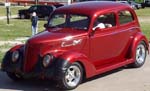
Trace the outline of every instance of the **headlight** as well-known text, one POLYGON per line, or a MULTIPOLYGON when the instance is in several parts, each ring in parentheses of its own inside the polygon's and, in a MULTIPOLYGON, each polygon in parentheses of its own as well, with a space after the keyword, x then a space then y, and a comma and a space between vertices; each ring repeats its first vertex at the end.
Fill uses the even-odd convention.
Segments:
POLYGON ((45 55, 43 59, 43 65, 44 67, 48 67, 49 63, 50 64, 54 57, 52 56, 54 55, 45 55))
POLYGON ((12 62, 16 62, 18 60, 19 56, 19 52, 18 51, 14 51, 12 54, 12 62))

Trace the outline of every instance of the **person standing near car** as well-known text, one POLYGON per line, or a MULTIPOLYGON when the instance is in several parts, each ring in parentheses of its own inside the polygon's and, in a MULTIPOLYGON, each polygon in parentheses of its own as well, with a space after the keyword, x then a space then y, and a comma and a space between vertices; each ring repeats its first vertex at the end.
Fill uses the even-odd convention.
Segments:
POLYGON ((31 19, 32 25, 32 36, 33 36, 38 33, 38 15, 37 17, 36 12, 33 12, 31 19))

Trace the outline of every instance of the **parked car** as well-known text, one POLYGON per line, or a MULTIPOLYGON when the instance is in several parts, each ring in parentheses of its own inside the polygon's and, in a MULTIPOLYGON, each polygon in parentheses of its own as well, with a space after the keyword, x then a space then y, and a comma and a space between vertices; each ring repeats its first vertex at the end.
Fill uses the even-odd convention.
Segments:
POLYGON ((0 2, 0 6, 4 6, 6 4, 4 2, 0 2))
POLYGON ((26 19, 30 18, 33 12, 36 12, 38 17, 41 18, 48 19, 49 15, 57 8, 63 5, 55 5, 57 6, 53 5, 49 5, 51 6, 45 5, 35 5, 31 6, 29 9, 19 10, 18 12, 20 19, 23 19, 28 18, 26 19))
POLYGON ((129 1, 127 2, 135 7, 135 9, 139 9, 142 8, 142 5, 133 1, 129 1))
POLYGON ((15 46, 8 51, 5 55, 3 59, 1 69, 6 72, 9 77, 14 81, 19 80, 30 78, 52 79, 57 82, 58 86, 63 89, 73 89, 77 87, 83 80, 108 71, 124 66, 128 66, 137 68, 142 66, 145 62, 146 55, 149 48, 148 40, 142 32, 137 18, 136 14, 132 8, 125 4, 113 2, 102 2, 93 1, 89 2, 82 2, 74 4, 61 7, 55 10, 49 19, 47 24, 43 25, 46 29, 42 32, 32 37, 24 44, 19 45, 15 46))
POLYGON ((134 2, 139 3, 141 4, 142 8, 149 7, 150 5, 150 0, 134 0, 134 2))
POLYGON ((137 3, 133 1, 118 1, 116 2, 124 3, 128 5, 132 8, 134 9, 138 9, 142 8, 141 4, 137 3))
POLYGON ((145 5, 146 7, 150 7, 150 0, 145 0, 145 5))

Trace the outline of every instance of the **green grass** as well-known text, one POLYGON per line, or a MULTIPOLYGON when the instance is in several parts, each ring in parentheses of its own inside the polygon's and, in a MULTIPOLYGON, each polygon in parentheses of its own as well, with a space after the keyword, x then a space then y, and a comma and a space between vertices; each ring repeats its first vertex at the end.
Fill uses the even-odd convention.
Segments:
POLYGON ((140 23, 143 33, 146 35, 147 38, 150 40, 150 20, 147 19, 150 19, 150 7, 147 7, 143 9, 135 10, 135 12, 136 12, 137 16, 140 17, 142 19, 146 20, 145 22, 143 21, 140 22, 140 23), (148 20, 148 21, 147 20, 148 20))
MULTIPOLYGON (((4 58, 4 52, 1 52, 0 50, 0 61, 1 63, 3 56, 4 58)), ((0 46, 0 48, 1 48, 1 47, 0 46)), ((0 68, 1 68, 1 67, 0 66, 0 68)))
POLYGON ((150 16, 150 7, 147 7, 143 9, 135 10, 135 11, 138 17, 139 16, 150 16))
MULTIPOLYGON (((10 6, 10 9, 11 15, 18 15, 18 10, 23 9, 27 9, 29 7, 17 6, 19 7, 14 6, 10 6)), ((2 6, 0 6, 0 16, 6 16, 6 7, 2 6)))
MULTIPOLYGON (((16 38, 23 37, 30 37, 31 35, 31 21, 26 19, 22 20, 18 19, 11 19, 10 22, 10 24, 8 25, 6 20, 1 20, 0 25, 0 41, 9 41, 7 40, 12 41, 16 39, 16 38)), ((5 50, 6 49, 6 50, 12 47, 14 45, 10 45, 6 44, 5 45, 1 45, 0 44, 0 63, 6 51, 5 50), (1 51, 2 50, 4 50, 5 51, 1 51)), ((44 30, 44 26, 43 28, 44 23, 46 23, 46 21, 39 20, 39 24, 38 29, 39 32, 44 30)))
POLYGON ((150 22, 141 22, 140 24, 143 32, 149 40, 150 42, 150 22))
MULTIPOLYGON (((15 19, 11 19, 10 21, 10 25, 9 23, 8 25, 6 20, 1 20, 0 25, 0 33, 1 31, 0 36, 0 40, 6 40, 4 41, 9 40, 14 40, 16 38, 20 37, 24 37, 31 36, 31 21, 29 20, 25 20, 15 19)), ((44 21, 39 21, 39 31, 41 31, 45 28, 43 28, 44 23, 47 23, 44 21)))

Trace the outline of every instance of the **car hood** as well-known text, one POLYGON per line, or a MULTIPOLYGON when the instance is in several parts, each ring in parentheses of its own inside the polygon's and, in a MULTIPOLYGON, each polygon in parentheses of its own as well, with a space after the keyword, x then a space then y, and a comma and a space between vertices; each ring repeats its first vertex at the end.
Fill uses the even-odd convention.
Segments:
POLYGON ((22 9, 17 11, 21 12, 25 12, 29 10, 27 9, 22 9))
POLYGON ((45 43, 55 41, 62 41, 65 40, 63 41, 67 40, 72 39, 76 37, 81 36, 87 33, 85 30, 80 30, 68 28, 51 28, 47 29, 44 31, 34 36, 28 40, 28 42, 33 43, 45 43))

